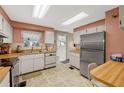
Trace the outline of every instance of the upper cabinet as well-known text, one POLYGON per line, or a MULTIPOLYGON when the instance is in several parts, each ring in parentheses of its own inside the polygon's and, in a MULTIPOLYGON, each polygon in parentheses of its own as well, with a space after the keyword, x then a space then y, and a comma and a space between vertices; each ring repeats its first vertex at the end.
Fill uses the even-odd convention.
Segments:
POLYGON ((82 35, 86 34, 86 30, 81 30, 83 31, 78 31, 73 33, 73 38, 74 44, 80 44, 80 35, 82 35))
POLYGON ((74 44, 80 44, 80 31, 75 32, 73 34, 73 38, 74 44))
POLYGON ((10 24, 4 19, 3 27, 3 31, 7 38, 4 38, 3 42, 6 43, 12 43, 13 37, 12 39, 13 35, 12 28, 10 24))
POLYGON ((96 33, 97 32, 97 28, 95 27, 93 28, 91 28, 87 29, 87 34, 96 33))
POLYGON ((120 23, 120 27, 123 31, 124 29, 124 5, 120 5, 119 8, 119 15, 120 23))
POLYGON ((3 18, 0 14, 0 33, 2 31, 3 27, 3 18))
POLYGON ((85 35, 87 32, 85 28, 84 30, 80 31, 80 35, 85 35))
POLYGON ((106 29, 105 25, 101 25, 97 27, 97 32, 101 32, 106 31, 106 29))
POLYGON ((13 41, 12 36, 13 38, 12 33, 12 28, 10 24, 9 24, 7 20, 6 22, 6 20, 1 14, 0 17, 0 30, 1 34, 2 34, 6 37, 8 37, 3 39, 3 43, 12 43, 12 39, 13 41))
POLYGON ((79 31, 74 32, 73 34, 73 38, 74 44, 80 44, 80 35, 90 34, 100 32, 106 31, 106 29, 105 25, 101 25, 96 27, 86 29, 79 31))
POLYGON ((52 31, 45 31, 45 43, 52 44, 54 44, 54 32, 52 31))

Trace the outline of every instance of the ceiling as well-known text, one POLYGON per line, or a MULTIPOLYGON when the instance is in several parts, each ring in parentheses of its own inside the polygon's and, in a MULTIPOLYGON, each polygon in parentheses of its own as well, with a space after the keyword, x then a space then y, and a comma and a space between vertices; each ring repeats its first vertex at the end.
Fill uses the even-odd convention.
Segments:
POLYGON ((72 32, 73 30, 73 28, 90 23, 101 19, 105 18, 105 12, 114 8, 118 6, 110 5, 52 5, 43 19, 37 19, 32 17, 33 5, 3 5, 2 7, 8 15, 10 18, 11 19, 15 21, 18 21, 27 23, 36 24, 44 26, 53 27, 57 30, 59 30, 67 32, 72 32), (87 18, 83 19, 80 20, 76 22, 71 24, 72 25, 63 26, 62 23, 72 17, 76 15, 81 12, 83 11, 89 15, 87 18))

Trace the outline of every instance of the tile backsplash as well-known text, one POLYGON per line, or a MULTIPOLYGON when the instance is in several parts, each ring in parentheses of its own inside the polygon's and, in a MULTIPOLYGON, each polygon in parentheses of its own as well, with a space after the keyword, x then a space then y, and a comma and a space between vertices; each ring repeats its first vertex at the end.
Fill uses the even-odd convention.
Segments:
MULTIPOLYGON (((24 47, 24 43, 12 43, 11 48, 12 50, 16 50, 18 45, 20 45, 21 46, 23 50, 30 49, 32 48, 30 47, 24 47)), ((55 48, 55 44, 44 44, 40 43, 40 46, 33 49, 39 49, 44 48, 44 47, 48 49, 51 48, 55 48)))

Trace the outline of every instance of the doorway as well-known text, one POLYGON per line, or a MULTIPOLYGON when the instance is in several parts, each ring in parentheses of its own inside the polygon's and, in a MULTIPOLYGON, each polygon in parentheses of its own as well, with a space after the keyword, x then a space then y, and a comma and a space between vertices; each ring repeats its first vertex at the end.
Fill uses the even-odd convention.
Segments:
POLYGON ((67 47, 66 49, 67 43, 66 35, 58 35, 57 38, 57 53, 58 59, 58 63, 60 63, 64 61, 66 61, 67 57, 66 58, 67 51, 67 47))

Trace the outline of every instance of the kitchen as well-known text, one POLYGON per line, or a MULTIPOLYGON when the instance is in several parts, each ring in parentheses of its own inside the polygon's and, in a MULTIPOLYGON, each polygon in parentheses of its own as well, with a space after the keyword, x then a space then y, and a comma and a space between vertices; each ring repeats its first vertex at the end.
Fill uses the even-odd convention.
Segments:
MULTIPOLYGON (((123 21, 124 11, 123 13, 124 6, 119 6, 109 5, 105 7, 104 5, 93 6, 89 5, 85 6, 81 5, 74 6, 72 5, 58 6, 52 5, 50 6, 44 5, 43 8, 47 8, 44 11, 46 10, 45 14, 40 13, 39 12, 37 16, 36 10, 42 6, 24 5, 2 5, 0 8, 0 30, 1 44, 0 49, 1 47, 0 56, 1 61, 0 74, 1 72, 0 79, 0 87, 24 87, 22 86, 30 87, 41 87, 45 86, 49 87, 53 86, 54 87, 69 87, 73 86, 82 87, 107 86, 124 86, 124 82, 118 83, 122 78, 115 80, 116 76, 122 69, 123 71, 124 64, 120 62, 114 62, 109 58, 115 54, 119 55, 123 54, 123 44, 119 42, 123 39, 124 34, 123 29, 123 21), (100 74, 98 74, 97 69, 100 70, 104 66, 109 67, 105 64, 110 65, 114 72, 113 66, 112 68, 110 64, 115 64, 119 66, 121 63, 122 68, 118 70, 113 78, 117 83, 116 83, 111 80, 107 81, 112 78, 109 78, 102 80, 100 74), (76 14, 80 13, 83 16, 75 23, 76 14), (96 15, 92 10, 96 10, 96 15), (72 17, 73 21, 68 19, 72 17), (59 13, 60 9, 62 12, 61 14, 59 13), (86 12, 80 12, 84 10, 86 12), (61 21, 63 25, 61 27, 61 21), (94 62, 96 64, 90 64, 94 62), (76 11, 71 11, 73 9, 76 11), (31 16, 32 12, 34 14, 31 16), (118 22, 121 21, 121 24, 118 22), (88 64, 85 62, 89 62, 88 64)), ((109 68, 104 72, 110 72, 109 68)), ((121 77, 123 77, 124 73, 123 72, 121 77)))

